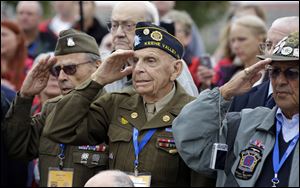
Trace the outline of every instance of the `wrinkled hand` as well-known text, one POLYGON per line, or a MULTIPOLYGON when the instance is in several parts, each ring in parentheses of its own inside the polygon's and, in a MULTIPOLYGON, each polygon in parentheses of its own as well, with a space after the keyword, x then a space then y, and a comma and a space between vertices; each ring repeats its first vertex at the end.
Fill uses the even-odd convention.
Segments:
POLYGON ((20 90, 20 93, 21 97, 32 97, 35 95, 39 94, 47 85, 47 83, 49 79, 50 73, 50 69, 57 61, 58 60, 54 57, 50 59, 50 55, 46 56, 48 57, 43 58, 36 64, 34 66, 30 71, 26 77, 20 90))
POLYGON ((220 87, 220 92, 224 99, 228 100, 232 97, 234 96, 241 95, 249 91, 255 83, 256 82, 260 79, 262 75, 261 75, 260 71, 264 69, 266 65, 270 63, 272 59, 268 59, 260 61, 253 65, 245 69, 237 74, 228 82, 224 85, 220 87))
POLYGON ((213 70, 208 68, 204 66, 200 66, 202 65, 198 66, 197 73, 196 72, 197 77, 201 82, 202 83, 202 87, 207 88, 209 88, 211 86, 211 82, 214 75, 214 71, 213 70))
POLYGON ((111 83, 124 77, 132 73, 132 66, 127 66, 125 69, 124 67, 128 62, 128 58, 133 57, 134 51, 130 50, 118 50, 113 53, 103 62, 101 64, 95 72, 91 75, 91 79, 102 85, 105 85, 111 83))

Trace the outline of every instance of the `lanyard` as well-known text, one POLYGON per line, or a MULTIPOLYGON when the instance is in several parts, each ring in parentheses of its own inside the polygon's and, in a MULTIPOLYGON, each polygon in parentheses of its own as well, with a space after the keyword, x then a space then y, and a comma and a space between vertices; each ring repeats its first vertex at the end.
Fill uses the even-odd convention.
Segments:
POLYGON ((64 153, 65 149, 65 144, 59 144, 60 149, 60 153, 59 153, 58 157, 60 160, 59 165, 60 171, 63 167, 63 160, 65 157, 64 153))
POLYGON ((280 131, 282 127, 282 125, 280 121, 277 121, 276 128, 276 139, 274 148, 273 153, 273 164, 274 174, 274 178, 272 178, 271 182, 273 183, 273 187, 276 187, 276 183, 277 185, 279 183, 278 174, 279 171, 283 164, 286 160, 288 157, 292 152, 294 148, 295 147, 299 137, 299 133, 294 137, 292 141, 289 145, 287 149, 283 155, 280 161, 279 160, 279 151, 278 138, 280 131))
POLYGON ((146 145, 153 135, 155 133, 156 129, 150 129, 145 135, 142 139, 140 143, 138 143, 138 141, 139 131, 135 128, 133 128, 133 141, 135 153, 135 159, 134 164, 135 168, 134 170, 135 176, 138 176, 138 158, 139 153, 141 152, 145 145, 146 145))

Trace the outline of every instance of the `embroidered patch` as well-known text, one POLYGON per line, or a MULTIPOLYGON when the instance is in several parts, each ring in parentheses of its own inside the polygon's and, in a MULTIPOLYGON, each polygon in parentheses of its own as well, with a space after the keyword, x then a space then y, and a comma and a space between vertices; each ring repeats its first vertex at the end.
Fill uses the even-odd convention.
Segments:
POLYGON ((240 159, 240 160, 236 169, 235 173, 235 177, 236 177, 243 180, 249 180, 253 175, 257 166, 261 160, 262 156, 262 153, 260 149, 254 147, 250 147, 246 149, 241 151, 240 155, 239 153, 240 159))

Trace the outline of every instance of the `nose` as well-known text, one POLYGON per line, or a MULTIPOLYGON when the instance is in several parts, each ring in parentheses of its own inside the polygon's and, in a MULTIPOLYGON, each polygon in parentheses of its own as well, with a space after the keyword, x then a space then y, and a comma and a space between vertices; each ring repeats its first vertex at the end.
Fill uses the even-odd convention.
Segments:
POLYGON ((59 73, 58 78, 59 81, 63 81, 67 80, 68 76, 67 75, 63 70, 62 68, 59 73))
POLYGON ((141 73, 145 72, 145 65, 140 59, 138 62, 133 65, 133 71, 137 73, 141 73))
POLYGON ((122 27, 122 25, 119 25, 116 31, 115 32, 115 36, 120 37, 124 37, 125 35, 125 33, 122 27))
POLYGON ((285 76, 283 72, 281 71, 276 79, 279 84, 288 84, 288 80, 285 76))

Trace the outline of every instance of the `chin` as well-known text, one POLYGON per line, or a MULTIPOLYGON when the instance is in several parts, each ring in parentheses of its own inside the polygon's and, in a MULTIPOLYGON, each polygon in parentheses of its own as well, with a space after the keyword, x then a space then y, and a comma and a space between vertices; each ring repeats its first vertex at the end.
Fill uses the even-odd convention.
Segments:
POLYGON ((120 50, 118 49, 126 50, 130 50, 133 49, 128 46, 129 45, 124 45, 120 44, 121 45, 116 45, 115 48, 115 50, 120 50))

